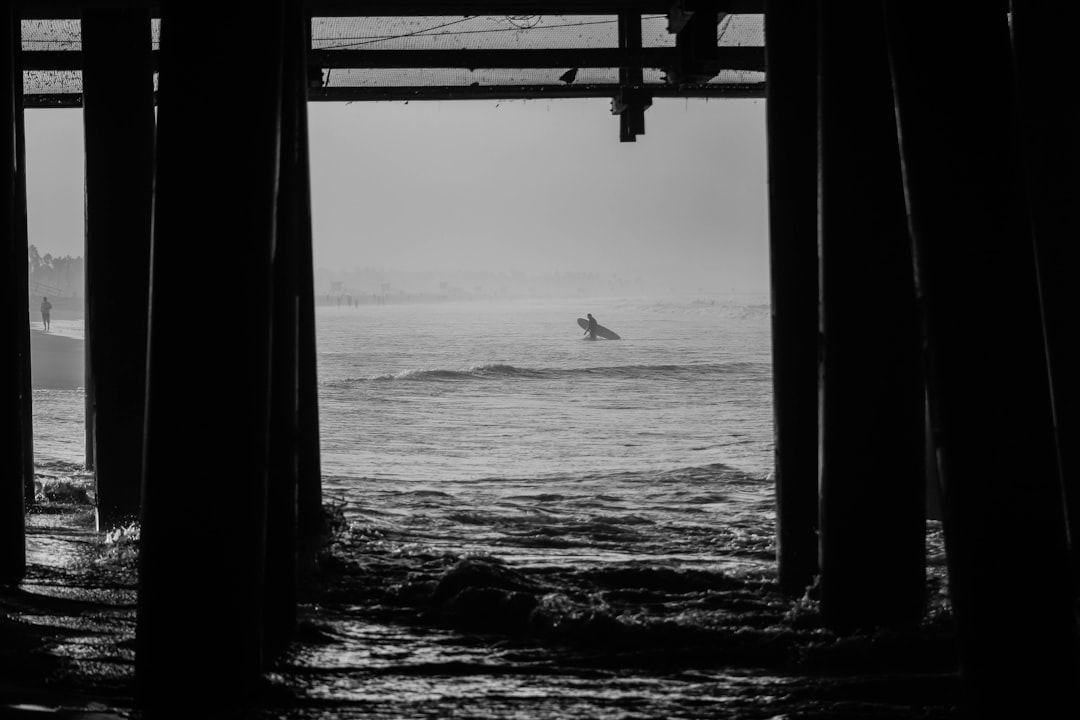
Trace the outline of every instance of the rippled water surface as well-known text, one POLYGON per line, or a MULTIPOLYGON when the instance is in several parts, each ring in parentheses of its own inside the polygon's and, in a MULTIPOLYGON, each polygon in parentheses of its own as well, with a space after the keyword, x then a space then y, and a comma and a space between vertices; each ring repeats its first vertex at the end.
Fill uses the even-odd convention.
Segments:
MULTIPOLYGON (((741 297, 488 304, 384 305, 318 308, 322 461, 325 497, 339 515, 338 534, 321 576, 305 584, 300 639, 271 678, 288 699, 269 714, 276 717, 766 718, 804 710, 828 714, 849 701, 824 700, 844 682, 818 674, 822 666, 874 671, 870 644, 822 654, 829 636, 813 620, 812 601, 801 604, 778 593, 774 581, 771 372, 767 297, 741 297), (575 320, 589 312, 624 338, 618 341, 584 340, 575 320)), ((34 393, 39 452, 70 463, 80 461, 81 393, 34 393)), ((863 700, 862 717, 904 717, 913 698, 925 717, 949 717, 951 698, 930 686, 887 673, 890 691, 863 700)), ((928 665, 921 648, 912 663, 928 665)))

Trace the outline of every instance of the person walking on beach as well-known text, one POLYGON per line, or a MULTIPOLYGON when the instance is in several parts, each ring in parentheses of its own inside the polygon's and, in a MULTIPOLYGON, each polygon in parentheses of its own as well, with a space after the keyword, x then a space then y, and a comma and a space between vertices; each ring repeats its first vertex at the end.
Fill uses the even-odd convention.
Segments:
POLYGON ((50 313, 52 306, 46 297, 43 298, 40 308, 44 330, 46 332, 48 332, 50 328, 50 313))
POLYGON ((596 332, 597 322, 595 318, 590 314, 592 313, 587 313, 588 322, 588 326, 583 334, 588 334, 592 340, 596 338, 596 332))

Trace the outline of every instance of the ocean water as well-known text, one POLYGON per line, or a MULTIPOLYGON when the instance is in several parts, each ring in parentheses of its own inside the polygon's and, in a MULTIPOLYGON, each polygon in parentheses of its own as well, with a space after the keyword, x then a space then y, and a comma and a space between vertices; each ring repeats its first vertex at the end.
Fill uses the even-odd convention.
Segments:
POLYGON ((427 545, 457 552, 491 552, 516 562, 575 556, 612 560, 645 554, 688 562, 738 561, 694 533, 710 534, 744 512, 767 513, 772 447, 768 308, 762 298, 672 302, 631 300, 582 303, 445 304, 319 308, 318 321, 322 456, 325 494, 343 500, 349 518, 415 536, 427 545), (590 311, 624 337, 621 341, 586 340, 574 320, 590 311), (615 528, 637 528, 620 542, 615 528))
MULTIPOLYGON (((336 510, 338 525, 333 548, 320 575, 305 583, 298 640, 270 675, 273 707, 252 717, 304 718, 764 718, 845 715, 851 708, 832 673, 892 672, 888 692, 865 692, 856 709, 864 717, 908 717, 915 702, 922 717, 950 717, 951 704, 933 689, 898 679, 894 667, 875 668, 877 654, 851 649, 826 651, 828 634, 813 620, 812 601, 794 602, 775 588, 770 316, 767 296, 477 302, 319 307, 317 312, 320 417, 324 500, 336 510), (575 320, 590 312, 622 341, 584 340, 575 320)), ((82 460, 81 392, 35 391, 35 433, 40 473, 64 474, 82 460)), ((869 638, 861 648, 888 646, 888 639, 869 638)))
POLYGON ((296 652, 290 685, 310 678, 303 668, 320 668, 304 696, 378 716, 561 717, 650 717, 715 716, 717 693, 762 680, 724 671, 706 680, 656 672, 667 664, 690 672, 719 628, 724 596, 763 580, 773 565, 771 370, 767 297, 740 297, 402 305, 319 308, 318 321, 322 455, 325 496, 340 503, 351 528, 340 552, 346 576, 324 599, 336 612, 312 618, 335 641, 296 652), (586 340, 575 320, 589 312, 624 338, 620 341, 586 340), (328 684, 322 674, 330 668, 344 676, 328 684))

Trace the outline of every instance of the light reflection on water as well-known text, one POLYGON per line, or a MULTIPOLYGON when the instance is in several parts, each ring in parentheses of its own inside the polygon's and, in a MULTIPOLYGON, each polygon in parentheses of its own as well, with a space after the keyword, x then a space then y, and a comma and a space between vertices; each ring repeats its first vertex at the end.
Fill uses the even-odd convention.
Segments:
MULTIPOLYGON (((297 671, 280 679, 302 689, 309 700, 331 702, 337 709, 365 717, 474 717, 627 718, 712 717, 753 707, 760 711, 771 706, 794 680, 789 677, 735 670, 686 670, 677 668, 647 674, 626 669, 574 667, 573 657, 554 658, 548 653, 528 653, 512 648, 493 648, 478 637, 474 647, 463 644, 460 635, 435 632, 417 633, 384 625, 353 622, 337 626, 352 649, 336 647, 309 647, 290 658, 297 671)), ((340 717, 307 709, 289 717, 340 717)))
MULTIPOLYGON (((830 638, 812 623, 813 613, 776 592, 773 529, 771 395, 767 306, 645 306, 629 302, 617 309, 633 321, 620 343, 581 343, 561 336, 565 322, 548 308, 514 307, 509 312, 517 334, 506 334, 508 317, 493 310, 447 307, 334 309, 320 313, 320 410, 326 499, 341 506, 349 525, 335 549, 335 564, 325 587, 307 588, 300 639, 272 676, 291 702, 251 717, 315 718, 761 718, 833 708, 806 697, 831 681, 816 678, 796 654, 830 638)), ((83 393, 34 392, 37 454, 63 462, 42 467, 45 473, 64 474, 82 460, 83 393)), ((129 680, 133 607, 100 621, 122 635, 113 650, 75 640, 60 646, 85 673, 129 680)), ((905 701, 878 696, 862 716, 901 717, 905 701)), ((924 717, 949 717, 949 708, 923 702, 924 717)))

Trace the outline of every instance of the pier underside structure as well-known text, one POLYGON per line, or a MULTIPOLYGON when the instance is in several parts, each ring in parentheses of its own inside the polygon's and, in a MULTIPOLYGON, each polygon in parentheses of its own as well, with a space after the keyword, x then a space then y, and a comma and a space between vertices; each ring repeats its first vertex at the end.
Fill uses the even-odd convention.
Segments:
POLYGON ((929 482, 945 532, 960 665, 975 713, 1080 712, 1076 610, 1080 527, 1074 343, 1068 341, 1077 265, 1075 198, 1080 187, 1080 101, 1064 89, 1075 65, 1066 35, 1080 11, 1024 1, 954 3, 931 14, 907 2, 501 0, 189 2, 21 0, 0 9, 0 113, 5 121, 0 228, 7 311, 0 322, 3 431, 0 449, 0 578, 17 584, 25 564, 24 509, 33 500, 23 108, 82 107, 86 133, 87 383, 88 462, 95 469, 101 530, 138 518, 141 524, 137 670, 140 698, 149 709, 177 676, 199 667, 206 697, 243 697, 288 642, 295 625, 297 578, 320 536, 321 512, 306 108, 309 101, 608 98, 620 141, 642 136, 654 98, 767 98, 776 450, 778 581, 796 596, 816 581, 826 622, 838 630, 916 624, 924 611, 926 495, 929 482), (221 312, 221 299, 202 290, 231 284, 248 309, 244 324, 204 322, 221 312), (205 493, 168 490, 190 483, 190 456, 215 479, 205 493), (243 374, 223 373, 197 344, 213 347, 243 374), (233 266, 249 268, 237 288, 233 266))

